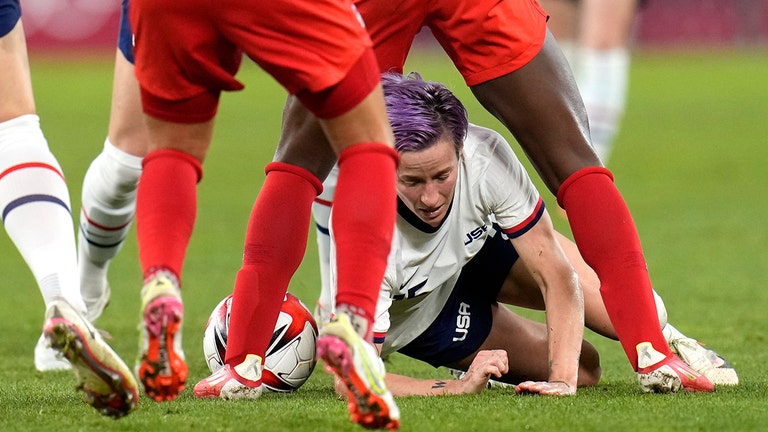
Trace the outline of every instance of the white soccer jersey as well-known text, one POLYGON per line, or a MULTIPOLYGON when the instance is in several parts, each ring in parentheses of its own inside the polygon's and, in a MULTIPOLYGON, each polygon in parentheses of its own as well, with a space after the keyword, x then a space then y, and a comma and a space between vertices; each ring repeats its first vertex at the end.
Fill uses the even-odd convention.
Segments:
MULTIPOLYGON (((377 340, 385 338, 382 356, 396 351, 409 343, 429 326, 442 309, 463 268, 481 249, 486 239, 494 234, 492 224, 496 223, 508 236, 515 237, 525 232, 536 223, 543 207, 543 201, 524 168, 504 138, 493 130, 470 124, 459 162, 459 171, 451 208, 439 228, 433 228, 422 222, 403 205, 399 206, 392 246, 376 309, 374 335, 377 340)), ((334 299, 336 291, 335 258, 334 243, 331 239, 330 291, 326 299, 334 299)), ((324 307, 332 309, 332 301, 324 307)))
POLYGON ((400 206, 389 261, 377 306, 374 332, 378 340, 386 334, 383 355, 396 351, 411 341, 428 327, 443 307, 465 264, 476 255, 491 232, 494 221, 511 238, 524 233, 538 220, 543 203, 529 176, 503 137, 495 131, 471 124, 459 161, 459 171, 452 204, 447 216, 437 229, 423 223, 404 206, 400 206))

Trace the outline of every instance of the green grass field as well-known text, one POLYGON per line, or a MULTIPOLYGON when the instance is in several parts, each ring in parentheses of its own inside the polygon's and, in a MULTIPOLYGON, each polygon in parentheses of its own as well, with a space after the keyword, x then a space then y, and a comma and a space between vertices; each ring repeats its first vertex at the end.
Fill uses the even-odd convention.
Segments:
MULTIPOLYGON (((768 56, 766 52, 699 51, 692 54, 640 52, 634 56, 628 108, 611 166, 638 225, 655 287, 665 300, 671 320, 679 329, 705 342, 732 361, 743 383, 735 388, 718 388, 714 394, 644 395, 618 343, 587 333, 587 337, 601 352, 604 375, 600 385, 567 398, 521 397, 509 390, 493 389, 481 395, 427 398, 398 398, 404 431, 562 430, 577 431, 653 430, 674 431, 766 430, 768 381, 767 307, 768 231, 765 220, 768 210, 768 84, 768 56)), ((189 388, 174 402, 158 404, 143 396, 137 411, 118 422, 101 416, 81 401, 71 373, 36 373, 31 355, 42 325, 43 303, 31 274, 6 235, 0 237, 3 300, 0 309, 0 430, 234 431, 243 430, 349 431, 362 429, 349 423, 345 405, 334 397, 330 377, 318 369, 310 381, 293 395, 268 395, 254 402, 196 401, 190 387, 208 374, 201 348, 202 329, 212 307, 230 291, 242 252, 242 237, 250 207, 264 177, 262 168, 271 157, 277 142, 284 91, 252 65, 245 65, 241 75, 247 90, 223 97, 215 138, 200 187, 198 220, 184 270, 185 316, 184 344, 190 369, 189 388)), ((112 75, 110 54, 79 60, 32 57, 33 78, 43 129, 68 178, 75 214, 79 208, 81 180, 90 160, 100 151, 106 132, 112 75)), ((131 365, 136 354, 141 278, 133 236, 111 268, 112 302, 97 325, 113 334, 112 345, 131 365)), ((419 70, 425 78, 446 82, 467 103, 472 121, 499 129, 499 124, 480 108, 443 56, 417 52, 407 70, 419 70)), ((303 266, 293 280, 290 290, 312 306, 319 288, 313 233, 303 266)), ((448 377, 448 373, 397 355, 387 364, 390 371, 424 377, 448 377)), ((541 189, 551 209, 556 205, 549 193, 541 189)))

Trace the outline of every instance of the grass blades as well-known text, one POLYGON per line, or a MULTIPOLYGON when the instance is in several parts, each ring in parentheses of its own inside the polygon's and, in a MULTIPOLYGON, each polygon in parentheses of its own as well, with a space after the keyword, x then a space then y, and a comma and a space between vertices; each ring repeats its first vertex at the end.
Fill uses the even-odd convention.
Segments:
MULTIPOLYGON (((398 398, 404 431, 477 431, 533 430, 604 431, 629 430, 680 431, 765 430, 768 356, 765 275, 768 264, 767 188, 768 182, 768 88, 765 84, 768 60, 765 52, 697 51, 692 53, 640 51, 634 54, 627 110, 610 166, 638 225, 655 288, 665 300, 671 322, 683 332, 702 340, 729 360, 739 372, 742 384, 735 388, 718 388, 714 394, 643 395, 619 345, 587 331, 587 338, 600 350, 604 374, 601 384, 565 398, 521 397, 506 389, 492 389, 480 395, 425 398, 398 398)), ((195 400, 190 388, 208 373, 202 354, 202 330, 210 311, 231 289, 242 255, 242 240, 250 208, 264 178, 263 167, 271 159, 278 137, 284 92, 269 76, 246 62, 240 76, 247 90, 223 95, 216 132, 199 189, 199 216, 184 270, 185 321, 184 344, 190 370, 188 389, 173 403, 155 403, 142 394, 137 412, 117 421, 103 417, 81 401, 71 373, 37 373, 33 366, 33 348, 42 328, 43 302, 31 274, 6 236, 0 236, 3 299, 0 306, 0 431, 155 430, 196 431, 350 431, 362 429, 349 422, 345 405, 334 396, 331 378, 319 366, 308 383, 293 395, 266 394, 261 400, 232 402, 195 400)), ((81 180, 90 161, 101 149, 108 122, 113 60, 108 54, 86 58, 32 57, 32 70, 41 125, 67 176, 75 217, 79 208, 81 180)), ((109 270, 113 299, 97 325, 113 334, 112 346, 131 365, 136 354, 141 278, 133 234, 109 270)), ((478 105, 443 53, 414 52, 405 71, 417 70, 427 79, 445 81, 467 105, 472 121, 508 133, 478 105)), ((289 289, 311 307, 320 288, 313 232, 304 262, 289 289)), ((395 354, 388 362, 388 371, 428 378, 451 378, 446 372, 395 354)), ((535 179, 550 209, 555 209, 554 198, 535 179)), ((554 215, 555 224, 566 231, 567 223, 554 215)))

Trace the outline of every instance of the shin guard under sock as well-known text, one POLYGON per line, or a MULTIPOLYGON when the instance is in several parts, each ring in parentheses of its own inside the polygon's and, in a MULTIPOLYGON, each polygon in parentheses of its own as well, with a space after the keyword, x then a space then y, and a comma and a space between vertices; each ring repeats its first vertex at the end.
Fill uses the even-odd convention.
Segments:
POLYGON ((140 264, 145 274, 153 268, 166 267, 181 277, 184 259, 196 218, 196 187, 202 176, 202 169, 200 161, 188 154, 175 150, 164 149, 151 152, 143 159, 143 170, 137 192, 136 219, 140 264))
POLYGON ((323 189, 319 180, 306 170, 289 164, 275 162, 267 166, 267 177, 252 210, 246 234, 243 263, 235 281, 226 354, 226 364, 236 365, 242 362, 247 354, 255 354, 264 357, 291 278, 302 261, 306 248, 313 200, 323 189))
POLYGON ((396 215, 396 202, 395 179, 398 156, 395 150, 382 144, 358 144, 347 149, 339 156, 339 174, 334 199, 331 221, 337 256, 337 286, 336 305, 346 304, 363 311, 369 323, 373 320, 377 301, 390 250, 396 215))
POLYGON ((575 241, 584 259, 596 272, 601 282, 600 291, 611 321, 633 368, 637 371, 637 358, 636 345, 642 342, 650 342, 656 350, 667 356, 672 354, 661 331, 651 284, 637 231, 626 204, 614 184, 610 171, 601 167, 593 167, 580 170, 573 174, 563 183, 558 192, 558 202, 566 210, 575 241))

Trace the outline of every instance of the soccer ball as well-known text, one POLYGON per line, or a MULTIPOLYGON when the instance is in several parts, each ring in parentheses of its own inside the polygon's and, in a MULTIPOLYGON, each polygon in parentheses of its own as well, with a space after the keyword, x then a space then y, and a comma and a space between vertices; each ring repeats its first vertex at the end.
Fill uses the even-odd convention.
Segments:
MULTIPOLYGON (((262 380, 267 389, 277 392, 291 392, 297 390, 309 378, 316 364, 316 343, 318 327, 308 308, 294 295, 286 293, 270 344, 267 349, 262 380)), ((213 310, 206 324, 203 340, 203 349, 206 361, 212 373, 223 367, 225 357, 232 296, 228 295, 213 310)))

